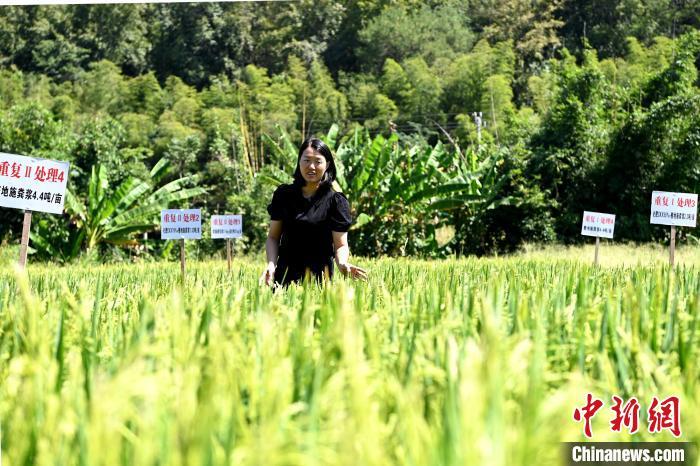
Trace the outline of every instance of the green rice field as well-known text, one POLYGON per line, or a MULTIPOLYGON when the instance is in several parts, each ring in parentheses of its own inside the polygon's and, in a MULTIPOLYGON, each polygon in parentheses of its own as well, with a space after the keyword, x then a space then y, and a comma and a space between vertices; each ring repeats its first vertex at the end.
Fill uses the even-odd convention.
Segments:
POLYGON ((573 409, 583 406, 589 392, 606 403, 593 420, 593 441, 675 441, 668 431, 652 434, 646 429, 646 410, 652 397, 679 396, 681 403, 682 442, 700 440, 700 376, 698 358, 700 335, 700 248, 679 248, 677 268, 669 269, 664 247, 602 246, 600 267, 592 266, 593 247, 530 249, 511 257, 430 261, 410 259, 357 259, 357 264, 370 270, 370 281, 358 283, 337 278, 331 286, 294 286, 278 293, 257 285, 263 259, 236 259, 229 275, 225 261, 189 262, 186 282, 181 285, 179 263, 55 266, 32 264, 24 274, 7 262, 0 272, 0 413, 2 462, 3 466, 49 465, 560 465, 560 442, 584 440, 583 424, 573 420, 573 409), (636 397, 641 405, 639 433, 611 432, 611 396, 636 397))

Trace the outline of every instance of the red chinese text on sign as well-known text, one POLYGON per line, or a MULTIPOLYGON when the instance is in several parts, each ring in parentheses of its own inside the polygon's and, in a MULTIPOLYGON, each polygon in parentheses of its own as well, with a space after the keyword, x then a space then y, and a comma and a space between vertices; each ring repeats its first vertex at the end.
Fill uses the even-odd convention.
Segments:
POLYGON ((33 178, 32 176, 32 166, 19 163, 13 163, 11 164, 6 161, 0 162, 0 177, 9 177, 17 179, 26 178, 31 178, 35 181, 42 182, 62 183, 65 178, 65 171, 54 167, 47 168, 43 166, 37 166, 33 178))
POLYGON ((0 207, 59 214, 62 213, 69 167, 67 162, 35 158, 13 154, 9 154, 0 152, 0 207))
POLYGON ((239 214, 226 214, 224 215, 212 215, 211 220, 211 239, 229 239, 242 237, 242 216, 239 214))

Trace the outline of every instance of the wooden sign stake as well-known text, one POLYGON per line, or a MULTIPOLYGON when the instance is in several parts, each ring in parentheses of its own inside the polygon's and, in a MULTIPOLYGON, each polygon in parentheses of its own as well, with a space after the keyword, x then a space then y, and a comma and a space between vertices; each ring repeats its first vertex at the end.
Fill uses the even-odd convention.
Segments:
POLYGON ((27 259, 27 252, 31 227, 32 215, 32 211, 26 210, 24 212, 24 217, 22 233, 20 252, 19 265, 21 269, 25 268, 27 259))
POLYGON ((672 224, 671 229, 670 248, 670 252, 669 261, 672 268, 674 266, 675 252, 675 246, 676 226, 672 224))
POLYGON ((598 257, 599 259, 599 253, 600 239, 601 238, 596 236, 595 250, 594 261, 594 265, 597 266, 598 266, 599 262, 598 257))
POLYGON ((182 281, 184 284, 185 278, 185 239, 181 239, 180 242, 180 249, 181 269, 182 281))
POLYGON ((228 271, 230 274, 231 270, 231 241, 232 240, 228 239, 226 241, 227 261, 228 267, 228 271))

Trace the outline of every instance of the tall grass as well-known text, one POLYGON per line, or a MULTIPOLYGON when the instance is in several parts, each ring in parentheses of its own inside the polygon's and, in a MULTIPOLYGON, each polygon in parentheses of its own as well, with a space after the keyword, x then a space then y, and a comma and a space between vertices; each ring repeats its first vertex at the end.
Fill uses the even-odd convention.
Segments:
POLYGON ((278 293, 258 287, 259 264, 236 260, 230 276, 224 262, 191 263, 185 286, 180 288, 178 265, 30 267, 27 275, 9 270, 0 272, 0 416, 4 465, 297 465, 506 465, 559 464, 559 442, 582 440, 582 428, 571 416, 590 391, 607 403, 593 421, 594 440, 672 440, 670 434, 647 434, 643 415, 640 432, 633 436, 609 431, 610 395, 637 396, 644 413, 652 396, 681 396, 683 440, 697 441, 700 433, 697 344, 699 337, 700 276, 695 265, 682 265, 673 272, 663 265, 599 268, 565 258, 452 259, 436 262, 402 259, 361 261, 372 273, 367 284, 337 279, 331 287, 295 286, 278 293))

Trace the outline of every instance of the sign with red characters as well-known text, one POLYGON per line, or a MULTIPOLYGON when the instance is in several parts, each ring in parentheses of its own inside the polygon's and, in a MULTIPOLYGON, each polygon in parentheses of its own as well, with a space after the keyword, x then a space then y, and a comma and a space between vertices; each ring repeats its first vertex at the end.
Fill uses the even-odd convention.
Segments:
POLYGON ((584 211, 583 216, 581 235, 609 238, 613 238, 615 222, 615 215, 606 213, 584 211))
POLYGON ((0 153, 0 206, 30 211, 37 211, 58 214, 63 212, 66 188, 69 172, 69 162, 48 160, 4 153, 0 153))
POLYGON ((211 215, 211 239, 219 239, 240 238, 242 235, 242 215, 211 215))
POLYGON ((696 226, 697 207, 698 195, 696 194, 654 191, 651 200, 651 210, 650 223, 655 224, 694 227, 696 226))
POLYGON ((168 209, 161 211, 161 239, 201 239, 202 234, 201 223, 201 209, 168 209))

